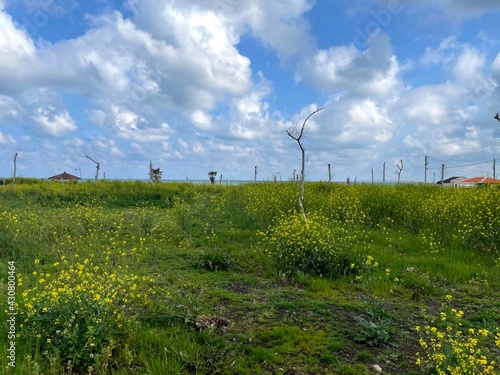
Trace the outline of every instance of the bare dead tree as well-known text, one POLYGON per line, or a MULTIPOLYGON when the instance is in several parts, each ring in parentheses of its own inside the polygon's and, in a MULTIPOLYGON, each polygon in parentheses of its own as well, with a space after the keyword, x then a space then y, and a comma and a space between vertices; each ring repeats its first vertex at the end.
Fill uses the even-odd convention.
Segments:
POLYGON ((301 151, 301 160, 300 183, 300 193, 298 201, 299 207, 304 218, 307 219, 303 204, 304 199, 305 179, 305 164, 306 158, 305 149, 302 143, 303 136, 307 133, 308 129, 306 125, 307 121, 316 113, 324 109, 324 107, 321 107, 310 113, 304 121, 301 127, 294 126, 286 130, 287 135, 298 143, 299 147, 301 151))
POLYGON ((88 158, 89 159, 96 164, 96 169, 95 178, 96 182, 98 180, 100 164, 96 161, 91 158, 90 156, 86 155, 85 154, 86 158, 88 158))
POLYGON ((397 164, 396 166, 398 169, 398 171, 396 171, 398 178, 398 185, 400 182, 400 178, 403 168, 403 160, 400 160, 400 164, 397 164))
POLYGON ((16 152, 13 159, 14 163, 14 168, 13 181, 14 191, 16 188, 16 179, 17 163, 17 159, 18 153, 16 152))

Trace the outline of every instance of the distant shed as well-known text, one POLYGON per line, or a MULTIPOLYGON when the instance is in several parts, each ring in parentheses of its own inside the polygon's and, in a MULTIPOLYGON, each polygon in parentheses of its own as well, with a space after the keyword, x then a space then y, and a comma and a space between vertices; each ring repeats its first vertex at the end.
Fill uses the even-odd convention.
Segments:
POLYGON ((80 180, 81 178, 70 174, 65 171, 63 173, 49 177, 48 179, 50 180, 69 181, 76 180, 80 180))

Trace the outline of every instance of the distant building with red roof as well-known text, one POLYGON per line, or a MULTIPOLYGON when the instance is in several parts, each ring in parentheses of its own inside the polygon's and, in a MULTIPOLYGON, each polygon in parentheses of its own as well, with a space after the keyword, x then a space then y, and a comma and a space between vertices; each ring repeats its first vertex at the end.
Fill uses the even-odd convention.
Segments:
POLYGON ((472 178, 464 179, 457 182, 458 187, 459 186, 468 187, 472 187, 481 184, 495 184, 500 183, 500 180, 487 177, 474 177, 472 178))

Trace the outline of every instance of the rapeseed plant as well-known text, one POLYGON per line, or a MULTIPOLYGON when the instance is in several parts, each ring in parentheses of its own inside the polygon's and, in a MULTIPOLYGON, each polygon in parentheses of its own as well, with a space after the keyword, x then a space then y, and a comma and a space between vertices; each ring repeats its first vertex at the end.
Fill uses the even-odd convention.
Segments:
MULTIPOLYGON (((135 275, 124 272, 108 271, 109 265, 98 265, 88 258, 80 261, 76 257, 69 266, 66 258, 61 257, 60 262, 53 263, 54 273, 35 271, 36 285, 23 291, 19 305, 20 329, 20 341, 37 348, 42 355, 59 357, 62 363, 71 363, 75 369, 85 370, 94 364, 109 360, 102 353, 109 351, 118 338, 126 332, 127 325, 133 321, 133 317, 127 316, 127 308, 132 304, 147 304, 147 294, 156 293, 152 288, 145 294, 138 291, 138 282, 154 283, 152 278, 141 279, 135 275)), ((38 264, 37 260, 33 263, 38 264)))
POLYGON ((258 232, 262 238, 263 252, 274 261, 277 271, 283 274, 294 275, 300 272, 307 274, 332 278, 359 274, 363 266, 362 257, 362 250, 358 250, 362 242, 351 231, 348 227, 338 222, 333 221, 322 215, 314 212, 309 214, 305 223, 302 215, 291 213, 287 215, 282 215, 275 226, 270 226, 266 232, 258 232))
POLYGON ((156 293, 152 286, 156 281, 151 277, 140 277, 131 272, 125 258, 139 256, 148 249, 146 238, 127 234, 135 229, 125 223, 124 211, 107 211, 94 202, 93 205, 78 205, 47 210, 43 209, 1 211, 0 216, 0 239, 8 247, 16 250, 16 258, 32 257, 32 263, 23 267, 26 271, 17 275, 17 283, 20 293, 17 302, 19 322, 18 345, 34 355, 34 361, 56 362, 77 372, 89 372, 92 366, 103 364, 112 359, 110 354, 135 320, 130 308, 149 306, 149 295, 156 293))
POLYGON ((495 358, 495 353, 497 354, 500 347, 500 331, 497 327, 497 332, 482 328, 466 327, 463 320, 464 311, 446 307, 452 299, 452 295, 446 295, 446 302, 438 320, 439 324, 414 327, 420 335, 419 343, 422 350, 416 353, 416 364, 424 368, 434 371, 439 375, 449 375, 498 374, 500 370, 499 364, 495 358))

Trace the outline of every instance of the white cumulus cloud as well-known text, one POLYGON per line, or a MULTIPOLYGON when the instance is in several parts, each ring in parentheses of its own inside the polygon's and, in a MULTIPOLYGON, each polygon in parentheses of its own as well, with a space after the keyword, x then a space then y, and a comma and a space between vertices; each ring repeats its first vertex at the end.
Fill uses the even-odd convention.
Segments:
POLYGON ((52 107, 40 107, 36 109, 35 114, 31 119, 42 128, 44 132, 53 136, 62 136, 72 131, 76 131, 77 127, 70 115, 67 111, 59 112, 55 112, 55 109, 52 107))

